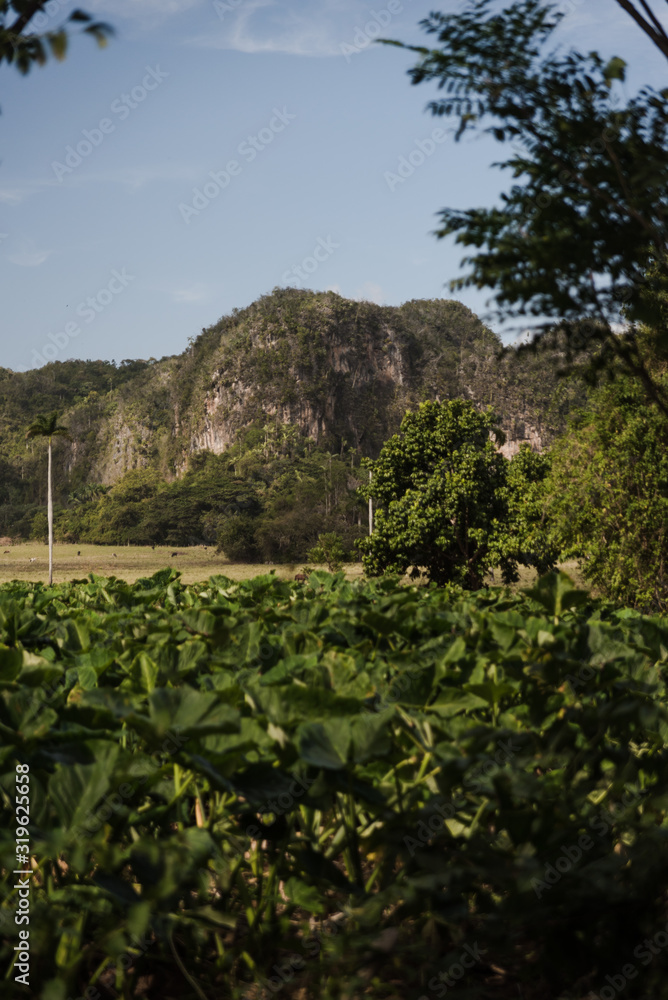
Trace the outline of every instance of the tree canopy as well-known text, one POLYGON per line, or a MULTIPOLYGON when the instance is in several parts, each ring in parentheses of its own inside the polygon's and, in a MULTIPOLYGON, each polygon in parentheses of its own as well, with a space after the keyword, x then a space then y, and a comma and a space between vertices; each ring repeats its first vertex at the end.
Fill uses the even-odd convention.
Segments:
MULTIPOLYGON (((495 208, 442 209, 438 237, 455 235, 458 243, 476 249, 461 262, 471 267, 467 274, 450 282, 453 289, 471 285, 494 290, 500 320, 530 316, 536 336, 549 332, 565 344, 567 363, 586 357, 591 371, 618 358, 641 380, 652 397, 668 414, 668 399, 651 378, 636 339, 640 323, 652 330, 655 346, 668 354, 668 330, 661 304, 668 289, 668 91, 646 87, 626 102, 620 87, 626 72, 623 58, 604 60, 596 53, 548 51, 547 46, 564 14, 541 0, 519 0, 499 12, 493 0, 473 0, 461 14, 432 14, 420 23, 426 32, 437 37, 439 47, 408 46, 420 56, 410 73, 414 85, 432 80, 444 94, 427 105, 432 114, 459 118, 458 138, 473 129, 490 134, 502 144, 512 142, 512 155, 494 166, 511 171, 514 182, 495 208), (619 336, 615 323, 626 322, 625 336, 619 336)), ((626 0, 620 3, 668 58, 668 38, 645 2, 645 16, 626 0)))
POLYGON ((523 508, 519 498, 526 485, 527 475, 536 482, 544 480, 547 465, 535 465, 524 450, 514 478, 508 476, 509 463, 495 445, 504 441, 497 416, 490 410, 478 412, 470 401, 454 400, 441 403, 425 401, 416 412, 407 413, 398 432, 384 446, 377 461, 362 463, 372 470, 372 481, 359 487, 363 498, 375 500, 373 534, 359 541, 365 570, 373 575, 389 572, 427 578, 440 585, 453 582, 474 590, 482 586, 484 575, 499 566, 505 583, 518 579, 517 564, 538 565, 544 570, 553 565, 553 558, 539 536, 540 505, 523 508), (532 543, 536 553, 524 548, 532 543))

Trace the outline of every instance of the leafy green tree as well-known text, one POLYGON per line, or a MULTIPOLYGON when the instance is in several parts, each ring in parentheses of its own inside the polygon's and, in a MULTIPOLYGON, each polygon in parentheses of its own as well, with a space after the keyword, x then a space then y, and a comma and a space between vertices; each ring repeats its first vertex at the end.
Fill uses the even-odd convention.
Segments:
POLYGON ((49 531, 48 518, 43 510, 39 510, 32 519, 29 539, 42 542, 48 541, 48 535, 49 531))
MULTIPOLYGON (((606 62, 597 54, 545 49, 564 14, 541 0, 519 0, 499 12, 493 0, 473 0, 462 13, 432 14, 421 23, 426 32, 437 37, 439 47, 407 46, 420 55, 410 74, 414 84, 434 80, 444 95, 428 104, 432 114, 458 117, 457 139, 470 130, 483 130, 502 143, 513 142, 512 155, 496 165, 512 172, 514 182, 495 208, 442 209, 438 237, 455 235, 457 242, 475 250, 461 262, 472 267, 466 275, 451 282, 454 289, 471 285, 493 289, 500 319, 533 316, 534 347, 561 344, 568 367, 582 361, 591 376, 619 359, 668 415, 668 398, 651 377, 637 344, 638 324, 648 324, 657 347, 668 353, 668 327, 662 318, 660 301, 668 289, 668 88, 657 92, 647 87, 627 102, 620 90, 626 64, 618 56, 606 62), (629 328, 621 337, 613 325, 624 316, 629 328)), ((628 0, 618 1, 667 58, 668 37, 645 0, 639 9, 628 0)))
POLYGON ((508 532, 515 545, 515 556, 518 563, 535 568, 540 576, 555 567, 559 554, 559 547, 551 533, 551 524, 547 511, 547 503, 551 457, 548 452, 539 453, 532 451, 528 444, 523 444, 508 465, 505 493, 508 513, 508 532))
POLYGON ((475 590, 482 585, 483 577, 492 568, 500 565, 505 583, 517 579, 517 546, 509 530, 507 460, 498 450, 489 435, 504 443, 497 418, 491 410, 480 413, 470 401, 454 400, 441 403, 425 401, 416 412, 406 414, 399 433, 386 442, 377 461, 364 463, 372 470, 372 481, 359 487, 362 497, 375 499, 373 534, 359 541, 365 571, 373 575, 385 572, 404 574, 411 568, 411 578, 425 575, 440 586, 451 581, 475 590))
POLYGON ((340 536, 335 532, 328 532, 319 534, 317 544, 311 549, 307 555, 308 560, 315 563, 326 563, 330 572, 335 572, 340 569, 342 565, 347 559, 347 554, 343 546, 340 536))
POLYGON ((104 47, 113 33, 111 26, 104 22, 96 21, 88 14, 78 8, 74 10, 58 25, 49 26, 52 18, 48 0, 0 0, 0 64, 4 61, 15 66, 24 75, 35 65, 45 65, 49 54, 58 60, 64 60, 68 45, 68 24, 84 24, 83 32, 94 37, 100 47, 104 47))
MULTIPOLYGON (((553 446, 549 509, 555 539, 566 555, 582 560, 583 575, 606 596, 625 605, 645 610, 668 612, 668 421, 656 407, 648 406, 639 385, 630 378, 621 378, 593 393, 587 408, 574 418, 570 430, 553 446)), ((657 374, 658 382, 668 389, 668 376, 657 374)))
POLYGON ((55 411, 48 416, 40 415, 27 430, 26 439, 38 437, 47 438, 48 448, 48 473, 47 477, 48 487, 47 511, 48 523, 49 567, 49 586, 53 581, 53 507, 52 484, 52 441, 54 437, 63 437, 71 439, 68 429, 58 423, 59 413, 55 411))
POLYGON ((257 518, 245 513, 239 512, 225 519, 217 534, 218 551, 223 553, 228 560, 253 563, 257 561, 259 557, 258 541, 256 537, 257 523, 257 518))

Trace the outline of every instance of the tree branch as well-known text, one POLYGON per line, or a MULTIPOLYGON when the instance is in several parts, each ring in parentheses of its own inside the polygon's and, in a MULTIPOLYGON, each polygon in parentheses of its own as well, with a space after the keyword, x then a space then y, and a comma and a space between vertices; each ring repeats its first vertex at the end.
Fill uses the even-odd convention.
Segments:
POLYGON ((14 23, 9 29, 10 32, 17 35, 22 33, 23 30, 36 14, 44 7, 46 0, 33 0, 24 13, 18 17, 14 23))
MULTIPOLYGON (((668 36, 663 28, 660 24, 658 30, 639 12, 630 0, 615 0, 636 22, 643 31, 663 54, 668 60, 668 36)), ((658 24, 659 23, 647 6, 644 2, 643 5, 649 12, 653 21, 658 24)))

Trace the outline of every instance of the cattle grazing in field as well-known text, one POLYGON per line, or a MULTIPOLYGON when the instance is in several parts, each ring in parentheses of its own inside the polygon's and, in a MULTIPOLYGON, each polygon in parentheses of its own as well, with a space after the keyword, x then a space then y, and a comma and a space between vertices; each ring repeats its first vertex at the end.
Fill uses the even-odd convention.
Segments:
POLYGON ((294 580, 298 582, 306 582, 307 578, 306 574, 300 573, 295 575, 294 580))

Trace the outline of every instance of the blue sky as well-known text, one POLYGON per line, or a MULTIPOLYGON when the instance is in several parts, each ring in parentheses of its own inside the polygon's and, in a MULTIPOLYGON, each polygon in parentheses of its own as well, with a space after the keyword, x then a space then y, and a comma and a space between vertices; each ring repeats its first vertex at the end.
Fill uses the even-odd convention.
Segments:
MULTIPOLYGON (((508 182, 491 164, 503 149, 487 138, 453 143, 452 122, 434 119, 423 109, 435 92, 428 84, 412 87, 406 74, 412 54, 371 43, 375 33, 417 43, 426 39, 416 24, 432 10, 455 10, 452 0, 320 0, 88 0, 50 0, 48 27, 57 26, 76 5, 109 21, 117 37, 101 52, 89 38, 74 38, 67 59, 21 76, 5 64, 0 68, 0 260, 3 290, 0 335, 0 366, 21 370, 72 357, 114 359, 159 357, 180 352, 201 329, 279 286, 337 290, 344 296, 395 305, 412 298, 452 298, 446 282, 459 274, 463 247, 433 237, 439 208, 493 204, 508 182), (402 157, 416 165, 409 177, 393 180, 402 157)), ((665 62, 613 0, 564 0, 563 43, 625 56, 631 67, 626 93, 645 83, 665 87, 665 62)), ((490 293, 467 290, 456 296, 481 315, 490 293)))

